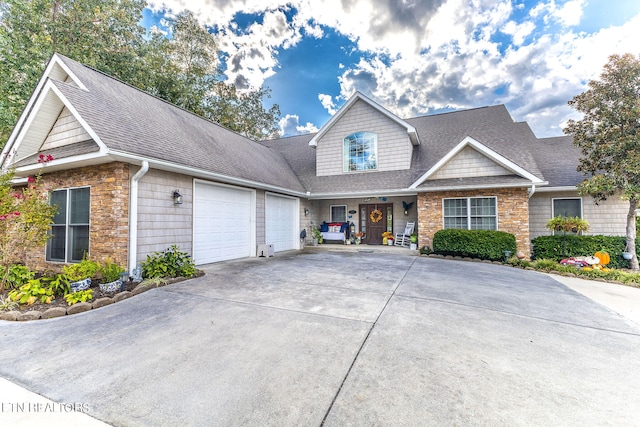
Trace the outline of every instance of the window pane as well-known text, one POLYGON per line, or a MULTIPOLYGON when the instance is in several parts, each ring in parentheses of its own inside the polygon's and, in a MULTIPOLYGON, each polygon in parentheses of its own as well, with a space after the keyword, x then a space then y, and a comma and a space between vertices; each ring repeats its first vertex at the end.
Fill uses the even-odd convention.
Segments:
POLYGON ((476 216, 495 215, 495 198, 472 198, 470 201, 470 216, 476 216))
POLYGON ((52 236, 47 244, 47 260, 65 262, 66 233, 66 225, 53 225, 51 232, 52 236))
POLYGON ((346 222, 346 206, 331 206, 331 221, 334 222, 346 222))
POLYGON ((89 226, 81 226, 70 226, 70 239, 71 245, 70 262, 78 262, 82 260, 85 254, 89 252, 89 226))
POLYGON ((373 170, 377 169, 377 134, 370 132, 358 132, 344 137, 343 144, 343 150, 344 154, 343 167, 343 171, 352 171, 373 170))
POLYGON ((581 199, 553 199, 553 211, 554 216, 575 217, 582 217, 581 208, 581 199))
POLYGON ((452 217, 448 218, 444 218, 444 228, 447 229, 467 229, 467 221, 466 217, 464 218, 459 218, 452 217))
POLYGON ((67 203, 66 199, 67 191, 65 190, 59 190, 51 192, 50 200, 50 204, 57 207, 57 212, 53 218, 53 224, 66 224, 66 213, 67 203))
POLYGON ((70 195, 70 224, 89 224, 90 188, 79 188, 77 189, 73 189, 69 191, 70 195))
POLYGON ((480 230, 496 230, 496 221, 495 217, 474 217, 470 219, 471 225, 471 229, 480 230))

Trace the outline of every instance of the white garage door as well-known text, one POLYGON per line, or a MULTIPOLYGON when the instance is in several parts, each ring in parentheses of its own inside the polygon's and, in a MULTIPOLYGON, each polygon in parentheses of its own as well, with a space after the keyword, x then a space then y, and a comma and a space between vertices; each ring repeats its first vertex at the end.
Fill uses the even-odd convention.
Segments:
POLYGON ((273 194, 267 192, 265 201, 266 231, 266 244, 273 244, 275 252, 294 249, 299 249, 299 203, 297 199, 273 194))
POLYGON ((255 217, 255 195, 253 191, 235 187, 218 185, 200 181, 196 181, 194 191, 194 245, 193 258, 197 265, 226 260, 248 257, 254 255, 253 250, 255 243, 254 231, 255 217))

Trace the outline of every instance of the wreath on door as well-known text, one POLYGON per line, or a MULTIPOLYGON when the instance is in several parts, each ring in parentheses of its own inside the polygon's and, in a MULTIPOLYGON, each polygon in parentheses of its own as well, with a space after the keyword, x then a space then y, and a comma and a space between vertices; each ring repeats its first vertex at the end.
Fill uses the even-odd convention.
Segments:
POLYGON ((374 223, 378 223, 381 219, 382 221, 383 216, 382 212, 378 209, 376 209, 372 211, 369 216, 370 220, 374 223))

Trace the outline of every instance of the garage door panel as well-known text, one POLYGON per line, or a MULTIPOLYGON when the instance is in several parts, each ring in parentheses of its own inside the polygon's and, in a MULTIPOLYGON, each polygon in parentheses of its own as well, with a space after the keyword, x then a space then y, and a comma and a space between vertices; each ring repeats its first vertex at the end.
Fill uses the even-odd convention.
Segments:
POLYGON ((202 264, 251 256, 252 252, 253 241, 252 218, 254 207, 254 195, 252 191, 237 188, 214 185, 196 181, 194 203, 194 259, 197 264, 202 264))
POLYGON ((266 218, 266 243, 273 244, 275 252, 287 250, 297 249, 299 244, 299 234, 298 201, 293 198, 270 194, 266 194, 266 210, 265 214, 266 218))

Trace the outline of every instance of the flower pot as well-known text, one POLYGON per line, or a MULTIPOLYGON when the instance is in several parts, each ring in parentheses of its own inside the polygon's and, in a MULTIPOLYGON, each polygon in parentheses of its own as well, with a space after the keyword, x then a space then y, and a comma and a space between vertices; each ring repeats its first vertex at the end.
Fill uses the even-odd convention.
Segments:
POLYGON ((69 285, 70 287, 70 291, 73 293, 80 291, 85 290, 89 288, 91 284, 91 280, 92 279, 88 278, 80 281, 70 283, 69 285))
POLYGON ((124 284, 121 280, 117 280, 112 282, 106 283, 101 283, 99 286, 100 290, 104 292, 114 292, 118 291, 123 290, 124 286, 124 284))
POLYGON ((318 246, 318 240, 317 238, 313 238, 313 246, 318 246))
POLYGON ((410 250, 417 250, 417 243, 411 243, 410 246, 410 250))
POLYGON ((633 258, 633 254, 630 252, 623 252, 622 255, 625 260, 631 260, 633 258))
POLYGON ((389 238, 387 243, 389 246, 393 246, 394 242, 394 240, 390 239, 389 238))

